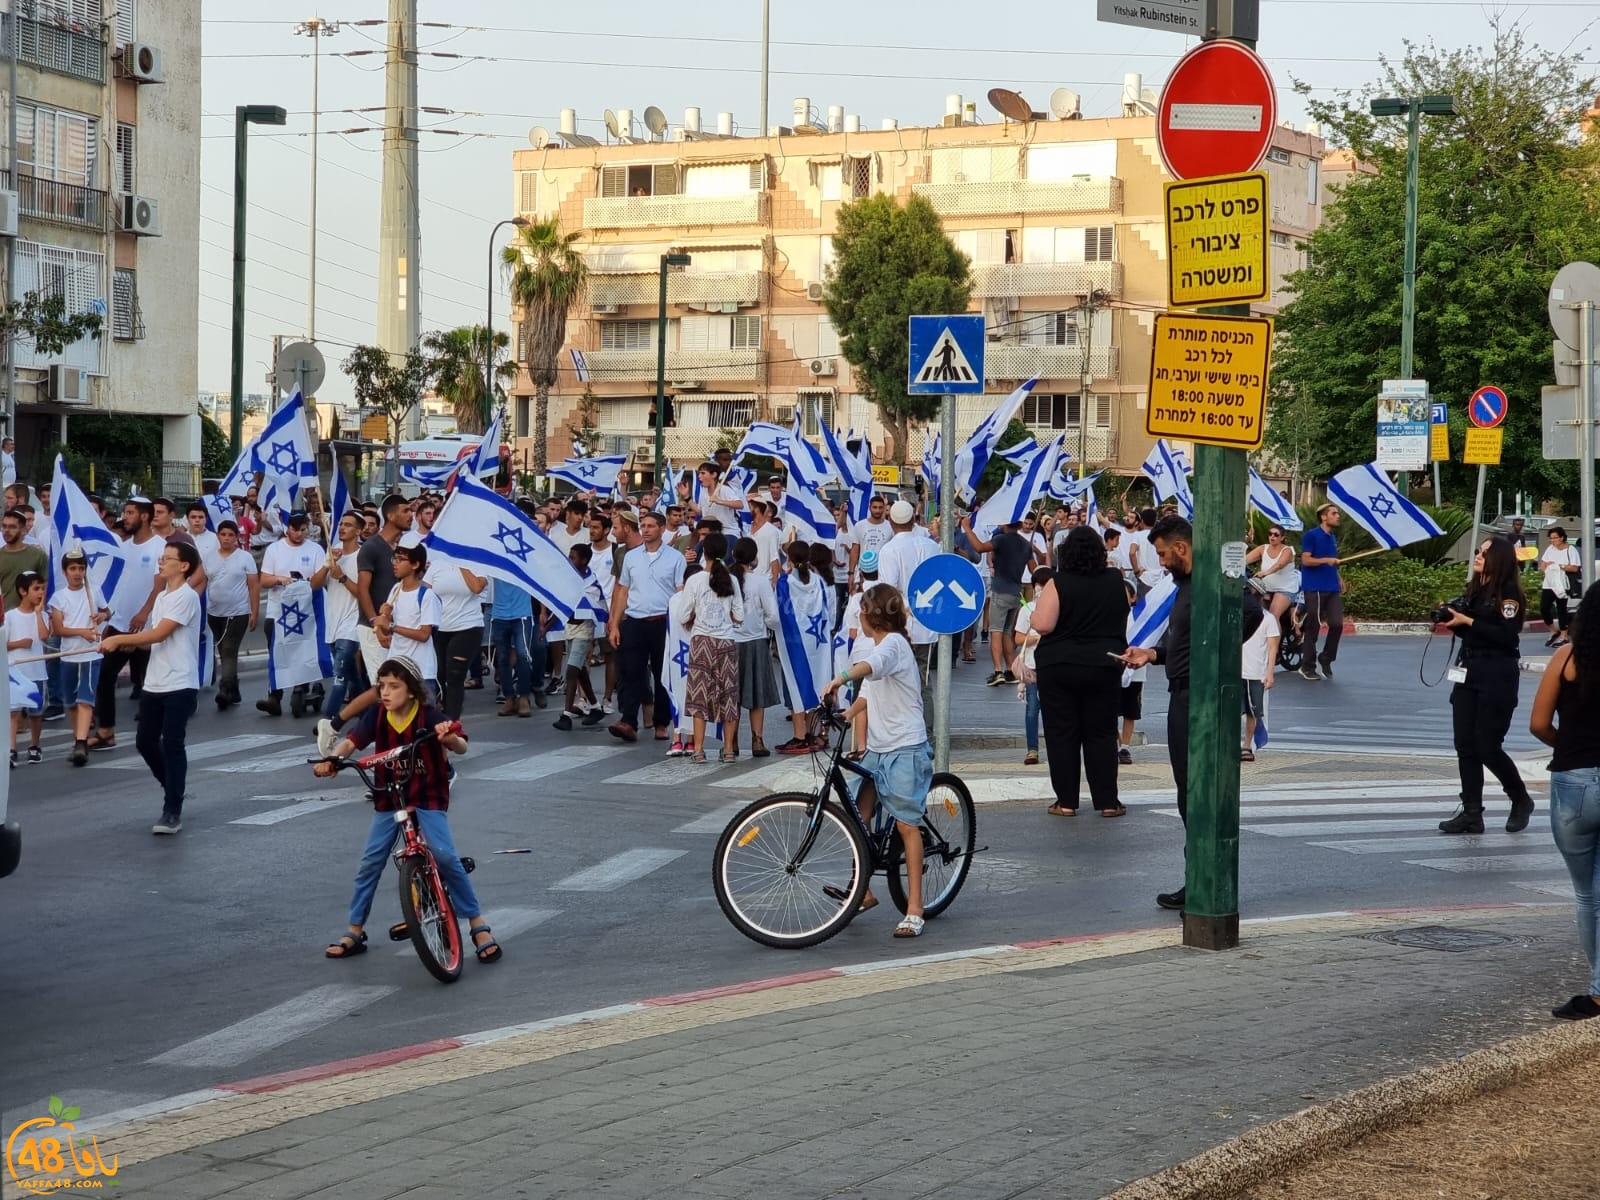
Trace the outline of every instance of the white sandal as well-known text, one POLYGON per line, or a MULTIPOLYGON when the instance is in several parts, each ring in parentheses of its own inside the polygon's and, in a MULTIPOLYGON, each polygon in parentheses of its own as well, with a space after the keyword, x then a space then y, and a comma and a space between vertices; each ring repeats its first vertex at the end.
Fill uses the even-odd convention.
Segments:
POLYGON ((914 938, 922 935, 925 925, 923 916, 907 914, 899 923, 892 934, 896 938, 914 938))

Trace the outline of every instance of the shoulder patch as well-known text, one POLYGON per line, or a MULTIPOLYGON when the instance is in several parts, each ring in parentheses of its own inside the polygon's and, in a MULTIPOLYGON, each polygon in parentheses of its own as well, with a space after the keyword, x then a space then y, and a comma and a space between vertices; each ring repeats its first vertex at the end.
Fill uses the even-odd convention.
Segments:
POLYGON ((1501 607, 1501 612, 1504 619, 1510 620, 1516 618, 1520 611, 1520 606, 1518 602, 1514 600, 1503 600, 1501 607))

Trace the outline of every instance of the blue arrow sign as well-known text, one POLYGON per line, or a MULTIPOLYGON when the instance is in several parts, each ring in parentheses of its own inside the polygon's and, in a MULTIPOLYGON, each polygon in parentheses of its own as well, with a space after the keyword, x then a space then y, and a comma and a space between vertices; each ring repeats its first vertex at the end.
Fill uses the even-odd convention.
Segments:
POLYGON ((955 554, 940 554, 927 559, 914 570, 908 585, 911 612, 922 624, 935 633, 952 634, 963 632, 978 619, 984 600, 984 585, 975 565, 955 554))
POLYGON ((915 315, 910 317, 910 332, 908 394, 982 394, 984 390, 985 322, 981 315, 915 315))

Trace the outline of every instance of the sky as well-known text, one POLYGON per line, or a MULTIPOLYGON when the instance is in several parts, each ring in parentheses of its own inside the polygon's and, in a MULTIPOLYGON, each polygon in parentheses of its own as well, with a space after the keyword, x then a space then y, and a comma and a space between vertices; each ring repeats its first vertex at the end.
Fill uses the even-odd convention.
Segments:
MULTIPOLYGON (((535 124, 555 130, 562 107, 577 109, 580 131, 604 139, 604 109, 658 105, 676 125, 686 105, 699 105, 707 126, 730 110, 740 131, 758 129, 761 0, 703 0, 685 9, 633 0, 556 7, 503 0, 419 0, 419 105, 448 111, 424 114, 421 150, 421 319, 423 331, 483 322, 489 286, 488 236, 493 223, 512 214, 511 156, 535 124)), ((344 25, 321 44, 317 332, 330 372, 318 398, 348 404, 351 392, 336 366, 351 345, 374 342, 386 0, 338 0, 333 8, 287 0, 282 20, 262 18, 260 0, 203 0, 200 389, 228 390, 231 279, 233 112, 237 104, 279 104, 290 114, 283 130, 254 127, 250 136, 245 391, 264 392, 273 335, 300 336, 306 331, 313 46, 293 33, 294 22, 319 15, 344 25)), ((1094 0, 1012 5, 1016 18, 980 23, 974 13, 1004 11, 946 0, 772 0, 769 122, 788 124, 793 98, 804 94, 818 112, 838 103, 872 129, 887 115, 909 126, 939 122, 947 92, 975 100, 981 121, 999 120, 984 98, 991 86, 1012 87, 1042 111, 1056 86, 1078 90, 1086 118, 1115 114, 1124 72, 1142 72, 1144 86, 1157 88, 1194 38, 1096 21, 1094 0)), ((1279 85, 1279 118, 1303 127, 1308 115, 1292 81, 1304 81, 1321 99, 1377 82, 1380 56, 1401 57, 1408 39, 1449 48, 1488 44, 1492 16, 1523 24, 1533 41, 1553 50, 1572 49, 1600 75, 1600 11, 1591 0, 1550 0, 1499 7, 1460 0, 1262 0, 1259 50, 1279 85)), ((507 300, 498 271, 493 280, 496 327, 507 329, 507 300)))

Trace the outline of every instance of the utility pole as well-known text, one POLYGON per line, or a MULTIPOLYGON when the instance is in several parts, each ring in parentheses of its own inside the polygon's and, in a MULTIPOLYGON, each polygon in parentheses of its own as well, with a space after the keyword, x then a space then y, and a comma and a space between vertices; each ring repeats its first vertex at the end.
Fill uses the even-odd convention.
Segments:
MULTIPOLYGON (((7 167, 12 188, 20 188, 18 141, 18 56, 20 29, 16 6, 11 6, 7 44, 8 78, 8 152, 7 167)), ((5 348, 5 396, 2 427, 7 435, 15 436, 15 418, 16 354, 15 339, 8 339, 5 348)), ((13 291, 16 277, 16 237, 5 239, 6 286, 13 291)))
MULTIPOLYGON (((419 343, 420 259, 417 99, 417 0, 389 0, 386 60, 386 103, 383 150, 377 326, 377 344, 397 362, 419 343)), ((420 437, 423 417, 420 401, 406 419, 411 437, 420 437)))
POLYGON ((759 100, 760 122, 760 136, 764 137, 768 136, 769 104, 770 26, 771 0, 763 0, 762 31, 761 39, 762 57, 760 72, 760 96, 759 100))
POLYGON ((1106 298, 1106 293, 1089 286, 1079 308, 1079 342, 1081 353, 1079 426, 1080 430, 1078 466, 1079 477, 1087 472, 1088 461, 1087 444, 1088 412, 1090 400, 1089 392, 1092 381, 1093 318, 1102 300, 1106 298))
POLYGON ((309 36, 313 42, 313 60, 311 165, 308 230, 309 234, 307 340, 315 343, 316 335, 316 283, 317 261, 318 182, 320 105, 319 97, 320 41, 340 31, 339 23, 319 17, 313 17, 294 25, 294 33, 298 36, 309 36))

